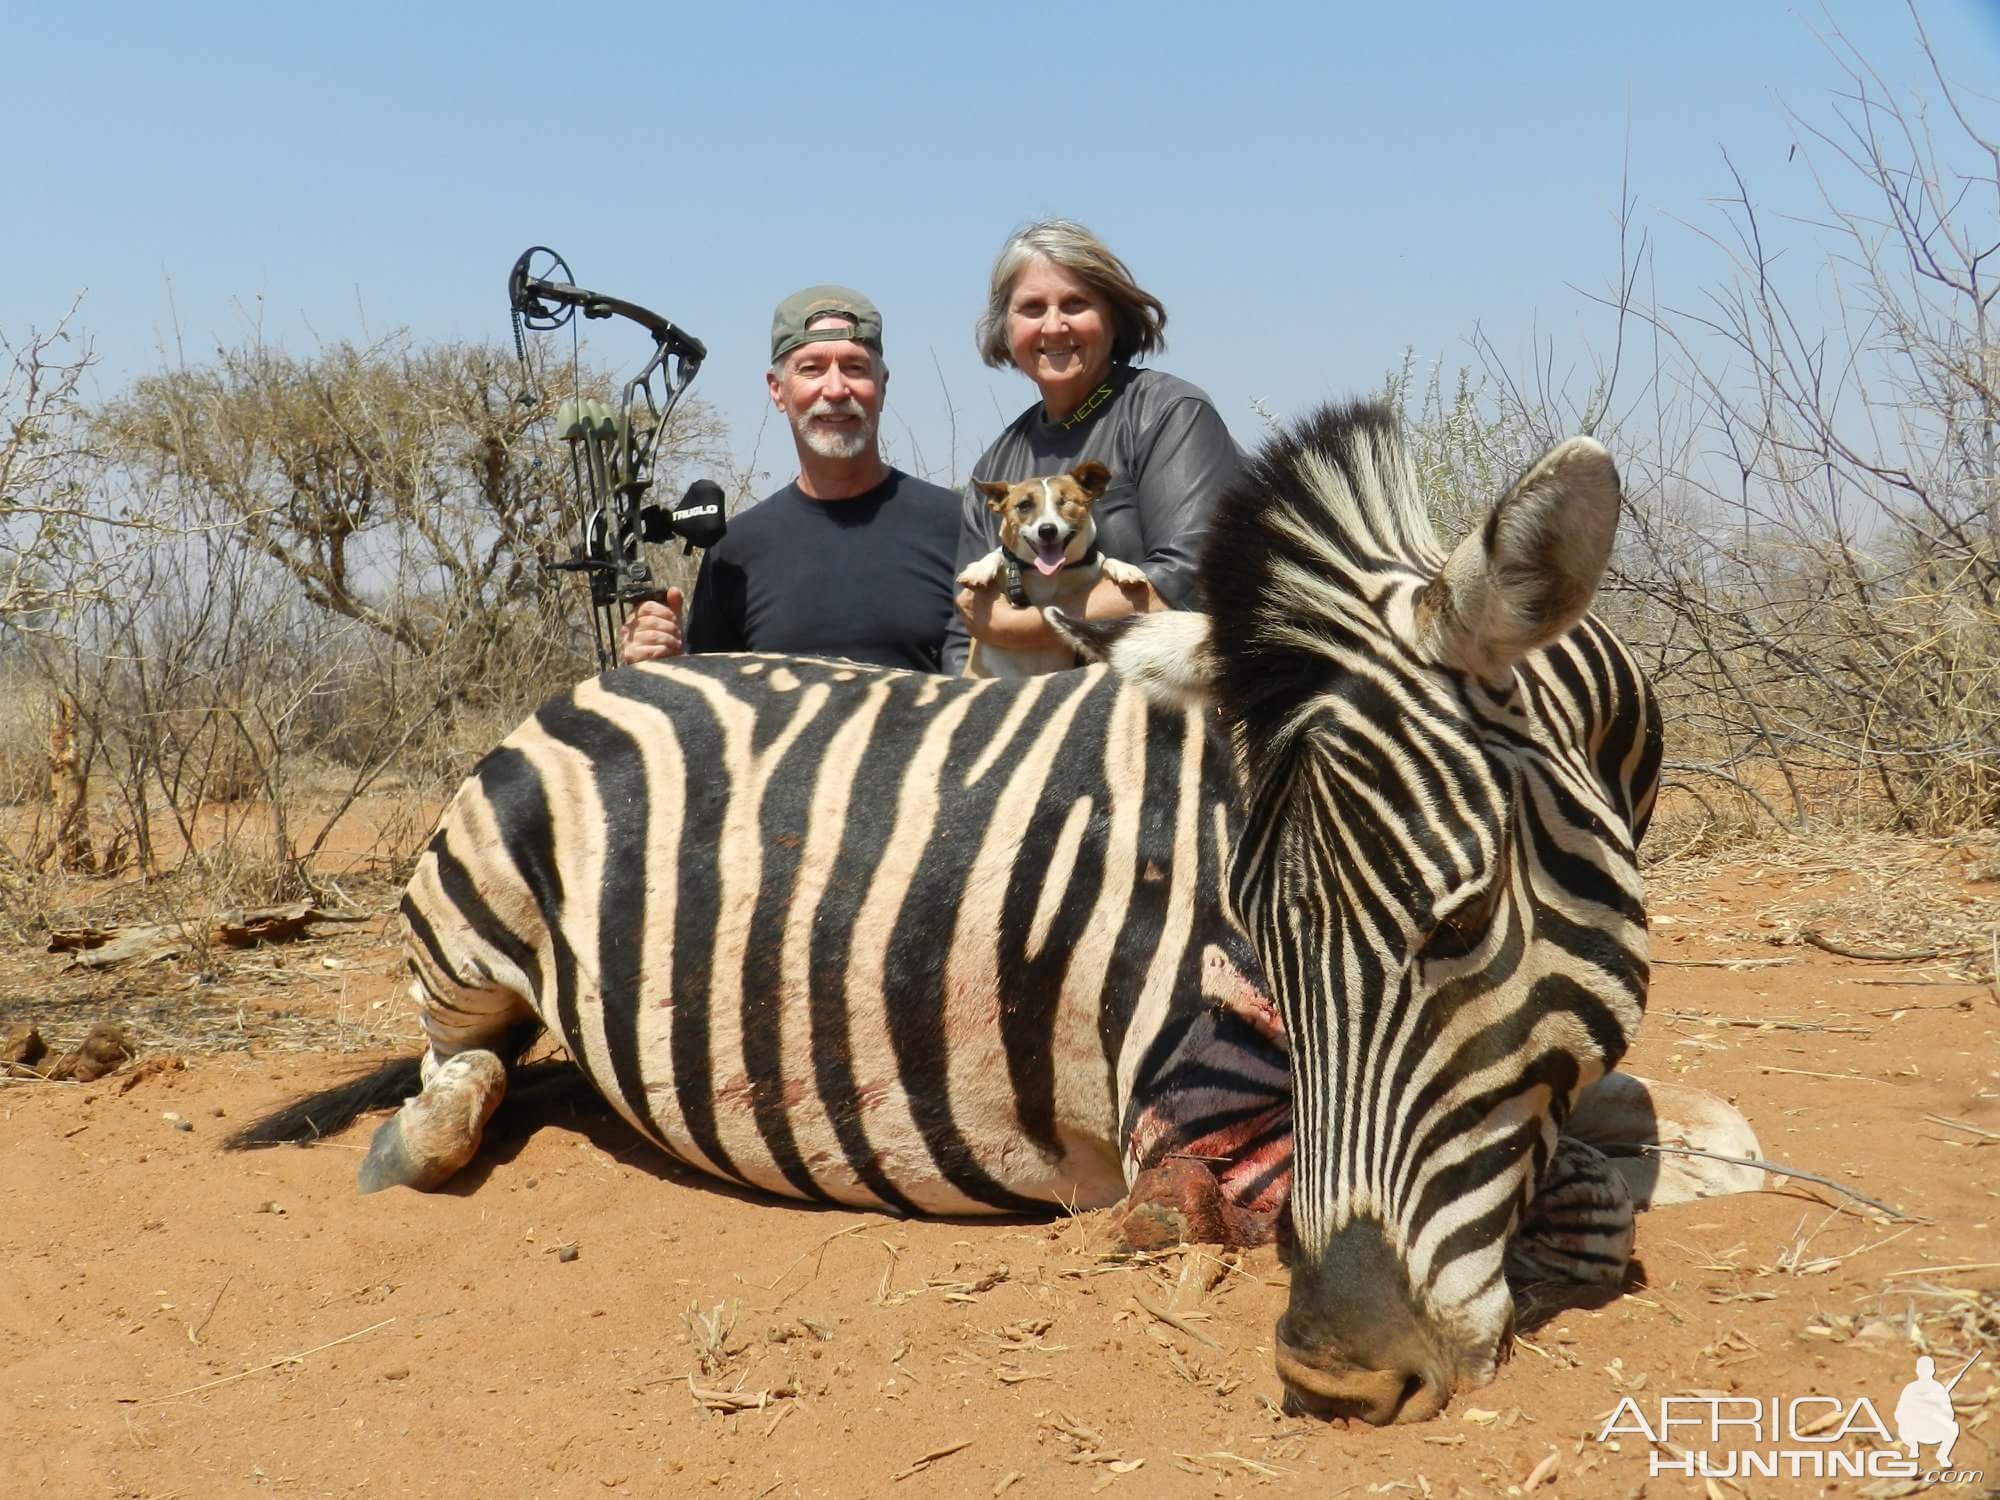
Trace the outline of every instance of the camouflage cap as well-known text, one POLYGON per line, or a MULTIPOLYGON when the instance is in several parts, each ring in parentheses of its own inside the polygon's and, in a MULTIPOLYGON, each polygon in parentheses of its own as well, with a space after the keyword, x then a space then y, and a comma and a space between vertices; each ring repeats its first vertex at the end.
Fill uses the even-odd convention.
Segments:
POLYGON ((771 334, 771 359, 773 363, 807 342, 851 340, 882 353, 882 329, 880 313, 868 298, 849 288, 836 285, 816 285, 792 294, 779 304, 773 316, 771 334), (829 316, 841 319, 841 323, 818 329, 808 328, 815 320, 829 316))

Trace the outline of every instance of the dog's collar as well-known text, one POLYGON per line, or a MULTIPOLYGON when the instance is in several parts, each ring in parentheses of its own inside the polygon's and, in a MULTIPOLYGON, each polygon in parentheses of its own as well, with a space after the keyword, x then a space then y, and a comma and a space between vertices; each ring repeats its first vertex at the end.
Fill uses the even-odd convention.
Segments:
MULTIPOLYGON (((1017 609, 1027 609, 1033 606, 1024 589, 1021 562, 1009 551, 1005 556, 1005 566, 1006 593, 1009 603, 1017 609)), ((1070 567, 1081 567, 1099 561, 1102 555, 1097 545, 1093 543, 1070 567)))

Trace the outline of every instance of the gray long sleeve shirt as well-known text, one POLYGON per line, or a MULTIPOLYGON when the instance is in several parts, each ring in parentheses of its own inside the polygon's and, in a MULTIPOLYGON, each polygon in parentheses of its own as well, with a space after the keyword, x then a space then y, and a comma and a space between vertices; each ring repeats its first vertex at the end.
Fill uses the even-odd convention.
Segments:
MULTIPOLYGON (((1089 458, 1103 462, 1111 472, 1109 487, 1094 507, 1098 545, 1105 554, 1141 567, 1160 596, 1173 608, 1195 607, 1195 570, 1201 544, 1219 494, 1240 474, 1243 459, 1216 408, 1198 387, 1156 370, 1115 365, 1097 391, 1066 422, 1046 422, 1039 401, 1008 426, 974 466, 975 481, 1008 483, 1065 472, 1089 458)), ((965 486, 957 561, 961 569, 998 546, 998 522, 975 487, 965 486)), ((954 615, 945 646, 944 671, 962 671, 970 642, 962 620, 954 615)))

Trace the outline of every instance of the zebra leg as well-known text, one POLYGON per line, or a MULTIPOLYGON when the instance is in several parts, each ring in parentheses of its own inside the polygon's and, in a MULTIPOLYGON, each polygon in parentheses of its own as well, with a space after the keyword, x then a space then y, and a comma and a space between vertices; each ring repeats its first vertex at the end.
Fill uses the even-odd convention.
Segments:
POLYGON ((1613 1163, 1598 1150, 1566 1133, 1560 1137, 1528 1209, 1508 1243, 1503 1264, 1508 1283, 1517 1288, 1549 1282, 1618 1287, 1623 1283, 1634 1245, 1634 1205, 1625 1181, 1613 1163))
POLYGON ((505 1093, 506 1067, 494 1051, 476 1048, 462 1051, 439 1065, 434 1052, 425 1056, 423 1091, 406 1101, 397 1114, 378 1128, 356 1177, 360 1193, 367 1194, 399 1185, 427 1191, 442 1185, 466 1165, 477 1151, 484 1129, 505 1093))
POLYGON ((443 1185, 472 1159, 506 1088, 507 1058, 517 1058, 525 1045, 522 1022, 538 1028, 540 1021, 519 991, 495 978, 489 960, 471 949, 472 939, 462 923, 431 922, 419 897, 427 867, 422 867, 402 908, 410 930, 404 957, 413 976, 410 991, 430 1044, 421 1065, 422 1090, 377 1130, 356 1177, 361 1194, 398 1186, 427 1191, 443 1185))
POLYGON ((1741 1113, 1716 1095, 1682 1085, 1656 1083, 1614 1070, 1581 1091, 1536 1195, 1508 1247, 1504 1269, 1516 1287, 1544 1281, 1612 1285, 1621 1284, 1633 1245, 1633 1215, 1637 1210, 1761 1188, 1764 1173, 1740 1162, 1762 1156, 1754 1131, 1741 1113), (1687 1157, 1673 1149, 1683 1147, 1707 1154, 1687 1157))

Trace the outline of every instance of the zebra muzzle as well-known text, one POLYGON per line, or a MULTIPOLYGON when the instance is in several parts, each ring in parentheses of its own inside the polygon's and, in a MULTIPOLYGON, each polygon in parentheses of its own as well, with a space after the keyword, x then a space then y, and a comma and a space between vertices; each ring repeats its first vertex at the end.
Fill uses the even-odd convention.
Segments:
POLYGON ((1287 1346, 1281 1331, 1276 1350, 1276 1368, 1285 1388, 1287 1413, 1294 1415, 1359 1420, 1378 1427, 1427 1420, 1443 1410, 1451 1395, 1450 1384, 1430 1369, 1377 1370, 1348 1367, 1328 1367, 1287 1346))

